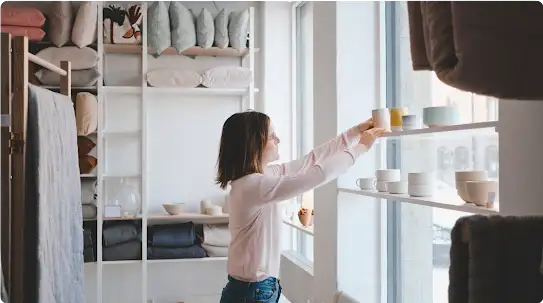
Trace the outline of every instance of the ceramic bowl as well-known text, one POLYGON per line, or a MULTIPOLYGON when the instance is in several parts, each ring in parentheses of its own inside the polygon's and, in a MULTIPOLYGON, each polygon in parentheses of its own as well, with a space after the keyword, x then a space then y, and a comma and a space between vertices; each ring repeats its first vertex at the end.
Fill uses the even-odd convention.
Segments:
POLYGON ((162 204, 162 205, 167 212, 171 215, 178 215, 184 212, 185 204, 186 203, 175 203, 173 204, 162 204))
POLYGON ((435 107, 427 107, 423 109, 423 123, 429 127, 437 127, 455 125, 460 123, 460 115, 459 111, 456 107, 450 106, 439 106, 435 107))
POLYGON ((422 124, 421 121, 420 117, 419 117, 416 115, 405 115, 403 116, 402 117, 402 128, 405 130, 416 129, 420 129, 422 124))
POLYGON ((498 189, 498 185, 496 181, 466 181, 465 184, 466 192, 469 199, 473 203, 479 206, 485 206, 489 202, 495 202, 493 201, 489 201, 490 198, 495 199, 495 195, 498 189), (491 195, 489 197, 489 192, 491 195))
POLYGON ((311 212, 309 212, 305 214, 298 214, 298 216, 300 223, 304 226, 311 226, 312 222, 312 217, 311 212))

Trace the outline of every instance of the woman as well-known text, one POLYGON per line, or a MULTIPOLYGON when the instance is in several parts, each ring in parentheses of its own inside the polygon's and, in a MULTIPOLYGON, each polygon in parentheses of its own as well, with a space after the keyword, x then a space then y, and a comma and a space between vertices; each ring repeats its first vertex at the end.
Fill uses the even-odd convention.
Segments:
POLYGON ((218 159, 218 174, 216 182, 224 189, 230 184, 229 212, 230 218, 229 226, 231 237, 227 269, 229 281, 223 290, 220 303, 233 303, 256 302, 269 303, 278 302, 281 292, 281 287, 278 280, 280 256, 280 240, 279 236, 282 219, 278 202, 290 199, 336 178, 354 164, 357 158, 368 150, 384 130, 372 128, 374 123, 370 119, 354 127, 315 149, 301 159, 282 164, 267 165, 271 162, 279 159, 278 148, 280 141, 268 116, 259 112, 250 111, 234 114, 226 120, 223 126, 218 159))

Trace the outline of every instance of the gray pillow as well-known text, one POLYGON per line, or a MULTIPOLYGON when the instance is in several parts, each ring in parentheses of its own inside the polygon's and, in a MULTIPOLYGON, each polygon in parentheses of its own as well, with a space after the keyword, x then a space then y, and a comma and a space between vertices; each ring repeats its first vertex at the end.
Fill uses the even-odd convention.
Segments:
POLYGON ((246 48, 249 20, 249 11, 250 10, 246 9, 240 12, 234 12, 230 15, 230 19, 228 27, 228 33, 231 46, 232 47, 239 50, 246 48))
POLYGON ((148 41, 148 46, 154 50, 156 56, 160 55, 162 52, 171 46, 171 42, 170 21, 169 17, 167 4, 163 1, 155 2, 148 7, 148 23, 147 27, 148 41))
POLYGON ((72 26, 74 21, 74 14, 72 6, 71 1, 53 1, 50 4, 49 14, 48 12, 47 16, 49 24, 48 35, 49 39, 52 43, 58 47, 61 47, 71 41, 72 26))
POLYGON ((198 45, 203 48, 208 48, 213 45, 215 32, 214 21, 212 16, 210 12, 205 8, 203 8, 200 13, 196 21, 197 41, 198 45))
MULTIPOLYGON (((71 83, 73 87, 85 87, 94 86, 100 77, 101 76, 98 70, 98 66, 90 69, 76 70, 71 71, 71 83)), ((47 69, 41 69, 34 73, 37 78, 43 85, 52 86, 60 86, 60 75, 47 69)))
POLYGON ((173 46, 179 54, 188 49, 196 45, 196 28, 194 20, 194 16, 190 10, 189 10, 179 2, 171 2, 169 10, 171 22, 171 40, 173 46))
POLYGON ((228 17, 229 15, 226 9, 222 9, 215 18, 214 23, 215 29, 214 42, 215 46, 222 49, 227 48, 229 44, 228 29, 228 17))

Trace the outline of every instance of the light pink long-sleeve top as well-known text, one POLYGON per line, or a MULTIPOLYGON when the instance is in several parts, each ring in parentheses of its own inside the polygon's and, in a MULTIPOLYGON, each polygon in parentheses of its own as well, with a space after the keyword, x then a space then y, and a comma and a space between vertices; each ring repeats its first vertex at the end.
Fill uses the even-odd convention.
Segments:
POLYGON ((293 198, 336 178, 354 164, 357 158, 368 150, 366 146, 359 144, 351 147, 355 140, 359 140, 359 133, 356 128, 352 128, 324 144, 316 148, 303 158, 286 163, 266 167, 264 174, 251 174, 231 182, 231 190, 229 196, 229 211, 230 217, 229 228, 231 236, 227 269, 229 275, 239 280, 250 282, 261 281, 269 277, 278 277, 281 249, 281 240, 280 233, 282 222, 282 212, 279 202, 293 198))

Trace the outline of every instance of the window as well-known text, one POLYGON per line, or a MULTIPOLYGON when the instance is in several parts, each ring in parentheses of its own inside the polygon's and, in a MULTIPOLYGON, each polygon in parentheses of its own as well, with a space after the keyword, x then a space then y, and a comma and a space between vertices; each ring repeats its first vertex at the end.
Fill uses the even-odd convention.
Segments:
MULTIPOLYGON (((414 302, 419 303, 448 303, 448 276, 450 240, 450 232, 457 219, 471 214, 404 203, 388 201, 389 213, 393 228, 390 234, 393 255, 394 281, 391 286, 394 294, 391 302, 400 303, 414 302)), ((497 99, 461 91, 443 84, 431 71, 413 71, 411 63, 407 2, 387 2, 387 107, 401 106, 408 108, 409 113, 422 117, 422 108, 429 106, 454 105, 458 107, 461 113, 462 123, 493 121, 498 119, 497 99)), ((402 172, 435 171, 437 187, 441 194, 456 195, 454 172, 458 170, 479 169, 487 170, 491 179, 498 179, 498 142, 496 133, 479 132, 467 132, 439 136, 439 139, 407 138, 396 140, 390 143, 394 148, 387 149, 388 164, 389 168, 401 168, 402 172)))
MULTIPOLYGON (((312 2, 302 2, 294 4, 293 8, 294 20, 295 23, 293 32, 295 44, 295 67, 296 71, 295 78, 295 89, 296 93, 295 100, 295 111, 296 115, 295 136, 296 140, 295 153, 298 158, 303 156, 312 150, 314 146, 313 139, 313 34, 313 23, 312 10, 313 6, 312 2)), ((296 229, 296 250, 306 258, 313 262, 313 237, 296 229)), ((296 210, 301 207, 313 210, 313 190, 305 193, 297 199, 297 206, 296 210)), ((297 220, 295 213, 292 219, 297 220)))

